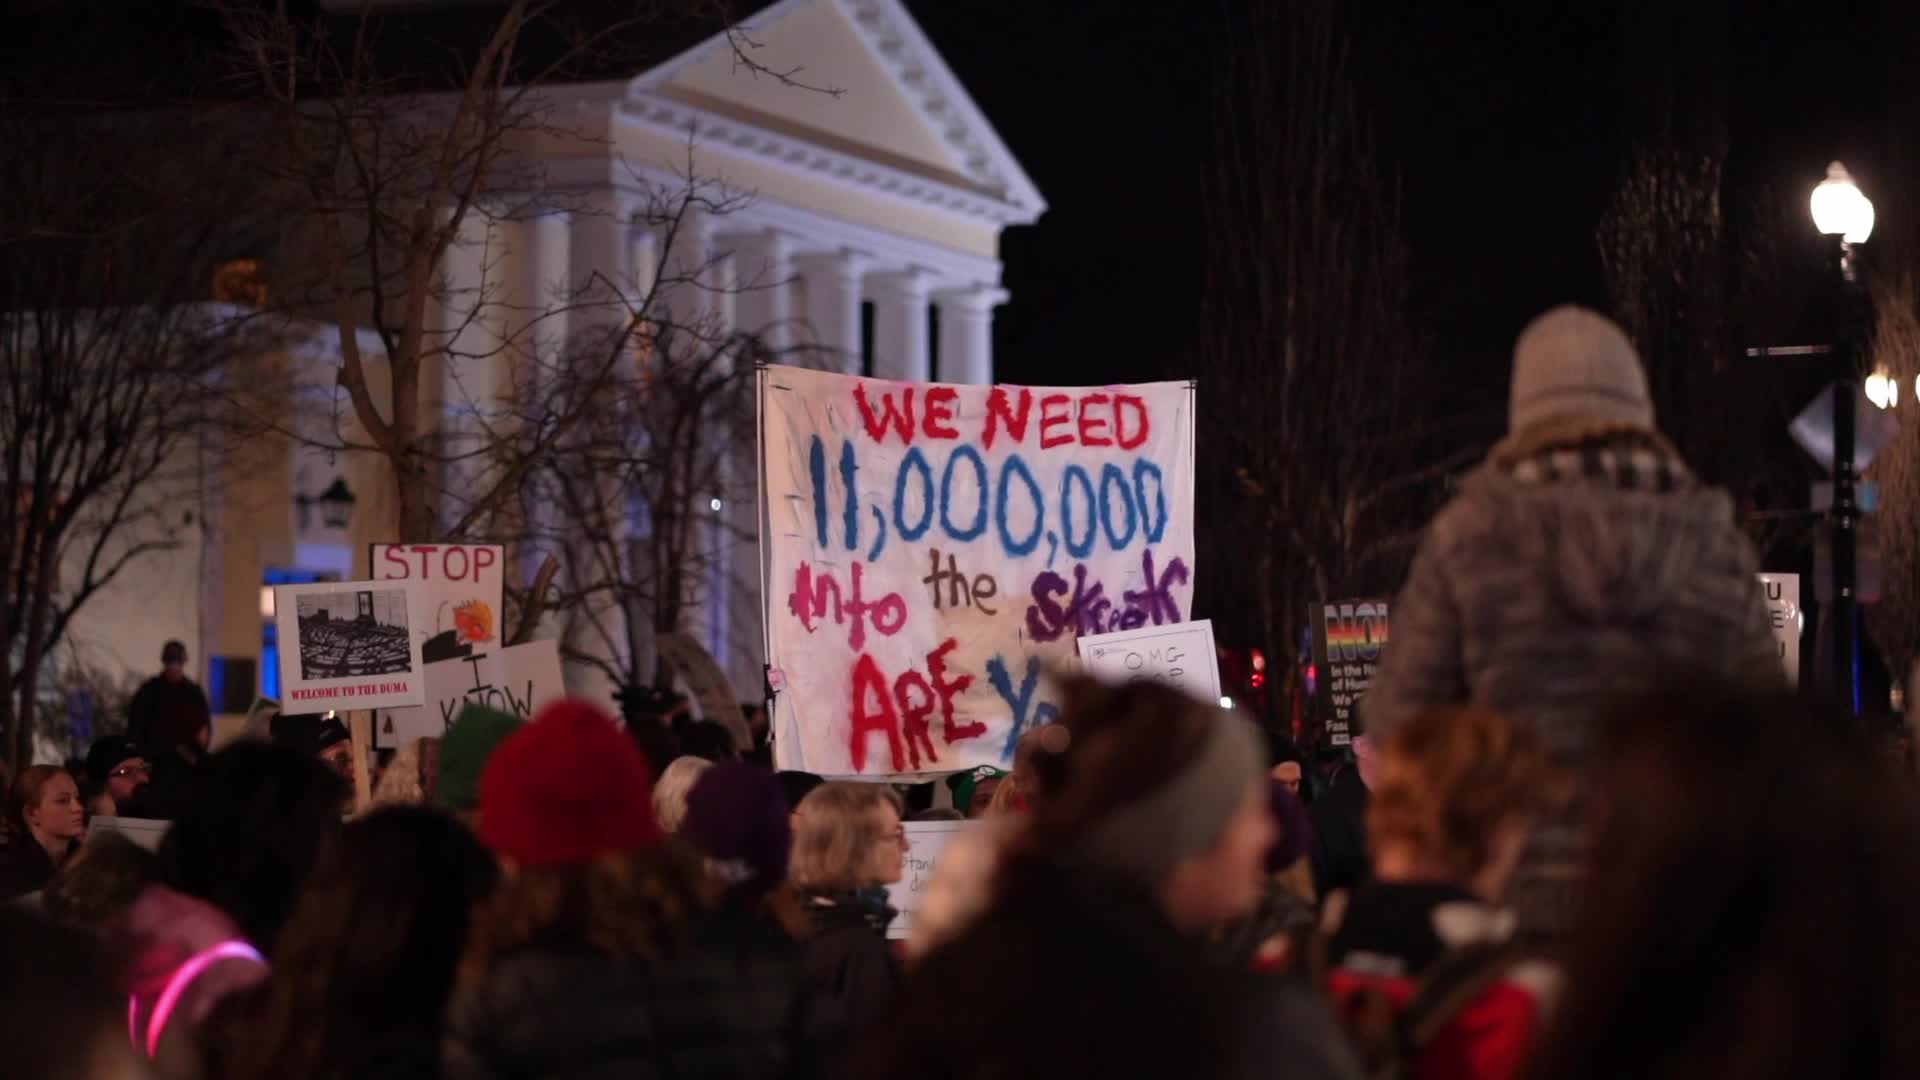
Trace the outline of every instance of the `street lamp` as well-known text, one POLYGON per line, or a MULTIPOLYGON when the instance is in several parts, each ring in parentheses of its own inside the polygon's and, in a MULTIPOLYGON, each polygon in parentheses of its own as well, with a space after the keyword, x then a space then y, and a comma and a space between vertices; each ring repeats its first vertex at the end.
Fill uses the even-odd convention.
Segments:
POLYGON ((357 498, 346 485, 342 476, 336 476, 332 483, 317 496, 312 496, 302 493, 295 497, 294 502, 300 513, 300 529, 307 529, 308 511, 315 506, 319 509, 321 523, 325 528, 335 530, 347 528, 352 510, 357 498))
POLYGON ((1817 228, 1823 234, 1841 236, 1844 244, 1866 243, 1876 222, 1873 203, 1857 187, 1843 165, 1836 160, 1828 166, 1826 177, 1813 191, 1809 206, 1817 228))
MULTIPOLYGON (((1854 183, 1844 166, 1836 161, 1828 166, 1826 177, 1811 193, 1810 208, 1817 230, 1834 238, 1843 294, 1842 325, 1834 353, 1839 377, 1833 396, 1834 475, 1832 516, 1833 626, 1833 686, 1849 712, 1858 712, 1856 549, 1858 514, 1856 490, 1854 405, 1858 342, 1864 338, 1864 319, 1857 314, 1864 301, 1853 247, 1869 238, 1876 222, 1873 204, 1854 183)), ((1867 382, 1867 393, 1883 408, 1897 400, 1897 388, 1889 376, 1879 373, 1867 382)))

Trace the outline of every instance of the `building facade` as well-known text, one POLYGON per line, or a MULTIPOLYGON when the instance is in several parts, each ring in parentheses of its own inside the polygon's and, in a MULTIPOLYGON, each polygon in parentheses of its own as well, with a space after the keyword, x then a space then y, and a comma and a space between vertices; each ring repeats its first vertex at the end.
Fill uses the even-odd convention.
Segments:
MULTIPOLYGON (((898 0, 783 0, 746 19, 746 38, 717 36, 630 80, 566 85, 541 91, 550 121, 520 147, 551 191, 501 193, 530 209, 481 223, 446 258, 447 299, 438 319, 456 348, 488 358, 439 371, 447 431, 517 386, 511 350, 462 349, 466 335, 515 340, 511 314, 565 307, 598 284, 634 301, 668 278, 679 284, 658 301, 721 330, 752 333, 783 359, 884 378, 982 384, 993 380, 992 318, 1005 299, 998 245, 1003 228, 1035 222, 1046 207, 1038 191, 898 0), (487 297, 487 311, 463 308, 459 296, 487 297), (659 207, 677 191, 683 200, 669 221, 659 207), (735 51, 749 39, 756 72, 735 51)), ((199 525, 170 557, 144 562, 75 621, 72 644, 97 667, 139 673, 155 666, 164 640, 185 640, 225 713, 274 686, 269 585, 363 576, 368 544, 390 539, 394 495, 379 463, 357 454, 320 452, 295 440, 267 440, 227 459, 222 482, 202 486, 199 525)), ((752 499, 733 499, 711 541, 729 572, 712 574, 683 630, 712 654, 743 701, 760 697, 758 510, 752 499)), ((287 357, 323 387, 340 354, 321 326, 287 357)), ((543 320, 542 340, 560 340, 594 314, 578 305, 543 320)), ((581 667, 575 692, 604 695, 611 688, 581 667)), ((744 446, 731 467, 752 476, 753 447, 744 446)), ((378 355, 377 336, 361 334, 362 350, 378 355)))

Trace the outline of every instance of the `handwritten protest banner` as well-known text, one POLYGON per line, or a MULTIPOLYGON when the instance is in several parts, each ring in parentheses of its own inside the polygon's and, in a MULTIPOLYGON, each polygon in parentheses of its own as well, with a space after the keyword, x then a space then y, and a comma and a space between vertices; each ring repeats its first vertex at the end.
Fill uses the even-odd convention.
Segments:
POLYGON ((420 638, 413 634, 414 582, 364 581, 274 586, 275 610, 285 708, 296 714, 340 710, 357 710, 422 704, 425 690, 420 638))
POLYGON ((1079 638, 1078 649, 1085 672, 1108 682, 1122 683, 1140 679, 1152 679, 1167 683, 1211 705, 1221 699, 1217 657, 1210 619, 1079 638))
POLYGON ((1370 686, 1390 634, 1389 601, 1369 600, 1308 605, 1318 683, 1316 694, 1326 726, 1327 746, 1342 746, 1352 744, 1353 720, 1360 699, 1370 686))
POLYGON ((370 549, 371 576, 375 579, 421 582, 417 622, 413 630, 422 643, 423 660, 429 664, 466 657, 499 647, 504 593, 504 546, 486 544, 374 544, 370 549))
POLYGON ((833 776, 925 775, 1009 762, 1019 735, 1057 714, 1042 676, 1050 664, 1070 661, 1078 636, 1184 622, 1192 594, 1193 392, 1188 383, 1073 389, 897 383, 771 366, 760 373, 768 646, 778 765, 833 776))
POLYGON ((947 822, 905 822, 902 827, 907 838, 909 849, 905 862, 905 871, 900 882, 887 886, 888 902, 898 913, 888 928, 887 937, 894 939, 904 939, 910 936, 915 915, 919 910, 924 892, 934 873, 940 856, 953 837, 966 830, 981 827, 983 823, 978 821, 951 821, 947 822))
POLYGON ((557 644, 549 639, 511 647, 463 660, 445 661, 425 666, 425 707, 381 710, 374 725, 379 747, 398 747, 411 740, 426 737, 440 737, 467 704, 477 704, 528 719, 542 705, 566 693, 557 644))
POLYGON ((1770 624, 1790 686, 1798 687, 1803 617, 1800 601, 1800 579, 1798 574, 1784 573, 1760 573, 1760 578, 1766 599, 1770 624))

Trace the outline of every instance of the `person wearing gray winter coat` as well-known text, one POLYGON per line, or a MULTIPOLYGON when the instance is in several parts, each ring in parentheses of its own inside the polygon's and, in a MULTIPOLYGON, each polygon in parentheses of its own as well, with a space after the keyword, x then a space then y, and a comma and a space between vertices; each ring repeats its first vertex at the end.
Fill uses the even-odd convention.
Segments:
POLYGON ((1359 706, 1366 735, 1377 742, 1425 707, 1473 702, 1533 724, 1569 782, 1562 808, 1538 826, 1506 899, 1520 911, 1524 929, 1549 941, 1565 934, 1583 860, 1581 773, 1599 710, 1619 695, 1653 689, 1663 672, 1702 671, 1757 687, 1783 683, 1785 673, 1771 634, 1752 544, 1736 524, 1729 497, 1698 482, 1656 427, 1647 382, 1634 348, 1617 325, 1590 310, 1563 306, 1538 317, 1517 340, 1511 391, 1509 433, 1429 526, 1392 613, 1392 634, 1374 681, 1359 706))

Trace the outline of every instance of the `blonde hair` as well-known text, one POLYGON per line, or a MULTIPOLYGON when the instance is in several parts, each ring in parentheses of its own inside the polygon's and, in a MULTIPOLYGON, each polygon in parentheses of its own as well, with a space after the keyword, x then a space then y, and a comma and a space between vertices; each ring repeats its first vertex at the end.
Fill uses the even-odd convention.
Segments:
POLYGON ((1468 877, 1486 867, 1495 830, 1512 819, 1539 811, 1552 796, 1554 775, 1533 730, 1489 709, 1468 707, 1426 709, 1393 733, 1382 749, 1377 787, 1372 790, 1365 819, 1369 837, 1376 849, 1388 843, 1400 842, 1453 873, 1468 877))
POLYGON ((821 891, 852 890, 874 885, 867 871, 874 850, 885 835, 874 821, 874 811, 887 807, 899 814, 903 804, 894 790, 882 784, 835 781, 820 785, 803 798, 794 813, 793 845, 788 876, 797 887, 821 891))
POLYGON ((423 738, 408 741, 397 751, 372 791, 372 808, 399 805, 420 805, 426 803, 426 793, 421 780, 421 761, 423 745, 427 740, 423 738))
POLYGON ((652 798, 655 815, 662 829, 670 833, 677 833, 686 815, 689 795, 701 776, 712 764, 709 760, 692 756, 682 756, 670 763, 654 786, 652 798))

